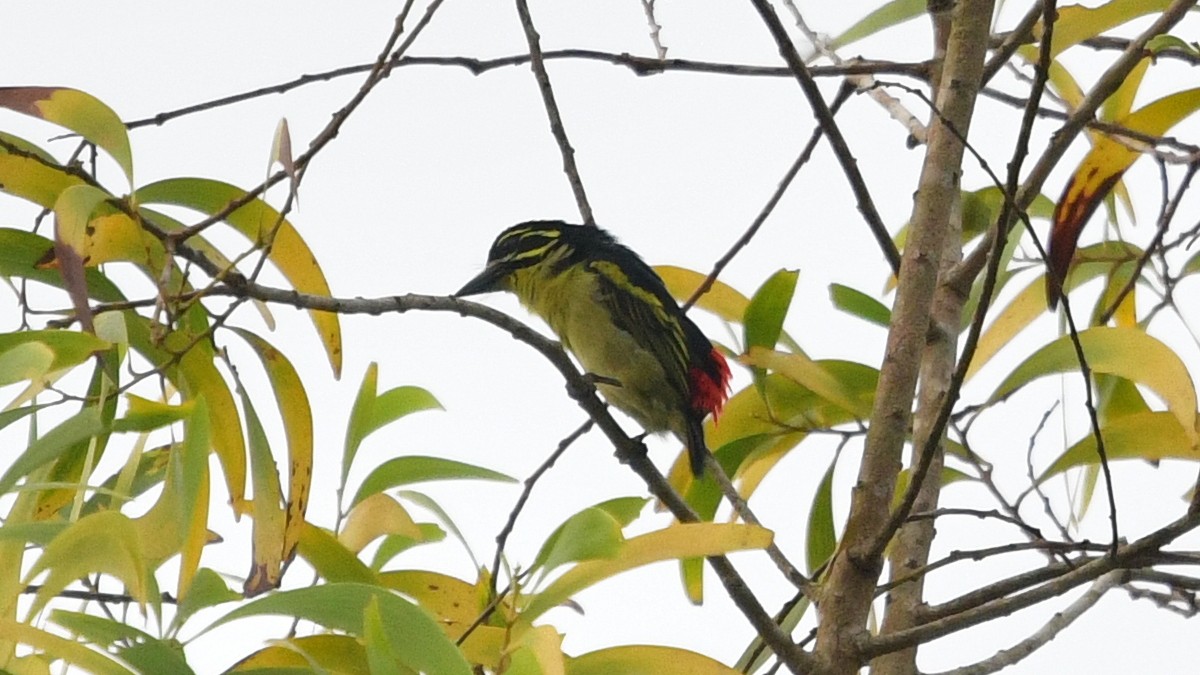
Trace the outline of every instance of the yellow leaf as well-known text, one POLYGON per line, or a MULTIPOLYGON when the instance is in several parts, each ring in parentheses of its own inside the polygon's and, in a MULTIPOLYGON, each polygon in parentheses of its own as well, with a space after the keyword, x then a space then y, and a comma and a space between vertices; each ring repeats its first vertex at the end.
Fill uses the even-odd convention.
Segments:
MULTIPOLYGON (((1119 327, 1093 327, 1078 334, 1091 371, 1119 376, 1147 387, 1161 398, 1182 426, 1190 441, 1196 443, 1197 396, 1189 373, 1181 358, 1162 342, 1139 329, 1119 327)), ((1077 370, 1079 366, 1071 336, 1066 334, 1037 351, 1016 368, 998 387, 991 400, 1001 400, 1031 381, 1046 375, 1077 370)))
MULTIPOLYGON (((731 323, 741 323, 746 308, 750 302, 747 297, 718 279, 713 284, 709 291, 699 298, 696 305, 731 323)), ((658 265, 653 268, 663 280, 670 294, 682 303, 687 300, 708 276, 689 269, 668 265, 658 265)))
POLYGON ((313 669, 314 664, 332 675, 371 675, 363 646, 356 637, 347 635, 319 634, 281 640, 246 657, 229 669, 230 673, 249 672, 258 672, 266 670, 313 669))
POLYGON ((807 388, 832 403, 861 419, 869 418, 871 412, 871 400, 861 400, 854 390, 846 386, 819 363, 802 354, 781 352, 754 346, 743 359, 747 364, 776 372, 807 388))
POLYGON ((135 675, 133 671, 110 659, 107 655, 89 648, 85 645, 70 639, 41 630, 33 626, 0 617, 0 633, 6 639, 38 650, 51 657, 80 668, 95 675, 135 675))
POLYGON ((507 655, 508 666, 504 671, 506 675, 565 675, 564 656, 561 649, 562 637, 552 626, 538 626, 521 632, 507 655))
MULTIPOLYGON (((1138 412, 1114 418, 1101 428, 1108 460, 1131 459, 1154 460, 1173 458, 1192 460, 1200 460, 1189 434, 1169 412, 1138 412)), ((1095 435, 1089 433, 1068 449, 1046 469, 1038 479, 1039 484, 1050 477, 1074 467, 1099 464, 1095 435)))
POLYGON ((43 572, 47 572, 28 615, 36 616, 58 593, 75 580, 93 573, 107 574, 116 577, 124 584, 128 593, 139 603, 146 603, 148 575, 147 563, 134 521, 118 511, 102 511, 85 516, 71 525, 51 541, 26 576, 27 584, 43 572))
MULTIPOLYGON (((328 284, 314 254, 290 222, 276 210, 261 200, 255 199, 224 218, 226 222, 256 245, 269 245, 268 258, 297 291, 327 297, 331 295, 328 284)), ((246 195, 245 191, 235 186, 213 180, 194 178, 175 178, 154 183, 138 190, 137 196, 140 203, 167 203, 194 209, 210 215, 222 211, 228 204, 246 195)), ((323 342, 335 376, 340 376, 342 361, 342 344, 339 316, 335 313, 311 310, 310 315, 323 342)))
POLYGON ((457 639, 471 626, 485 609, 488 590, 484 584, 471 584, 455 577, 436 572, 419 570, 381 572, 380 577, 382 584, 411 598, 435 615, 439 623, 451 638, 457 639))
POLYGON ((358 503, 351 511, 337 539, 351 552, 358 553, 376 538, 389 534, 401 534, 417 541, 423 540, 421 530, 401 504, 385 493, 376 493, 358 503))
POLYGON ((53 87, 2 87, 0 91, 0 105, 7 108, 57 124, 73 131, 107 152, 117 161, 132 185, 132 156, 126 128, 116 113, 104 103, 87 93, 76 89, 53 87))
POLYGON ((679 675, 739 675, 739 672, 709 657, 690 651, 671 647, 644 645, 629 645, 603 649, 568 659, 566 675, 679 675))
POLYGON ((282 559, 287 562, 293 557, 306 514, 313 470, 313 426, 311 409, 307 393, 292 363, 280 352, 262 338, 247 331, 235 328, 235 332, 248 342, 260 358, 269 377, 281 415, 288 444, 289 485, 286 509, 286 523, 283 540, 282 559))
POLYGON ((545 590, 533 596, 528 605, 520 614, 519 621, 529 624, 546 611, 563 603, 577 592, 611 576, 657 561, 703 556, 722 555, 733 551, 765 548, 773 538, 771 531, 757 526, 709 523, 674 524, 667 528, 628 539, 621 552, 615 558, 595 560, 580 563, 547 586, 545 590))

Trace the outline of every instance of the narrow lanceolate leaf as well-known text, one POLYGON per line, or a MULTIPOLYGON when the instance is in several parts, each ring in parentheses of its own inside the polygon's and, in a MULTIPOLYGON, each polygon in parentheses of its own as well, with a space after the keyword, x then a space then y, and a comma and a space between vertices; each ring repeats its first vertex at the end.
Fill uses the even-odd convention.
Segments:
POLYGON ((50 543, 26 576, 26 583, 44 572, 48 572, 30 610, 30 616, 35 616, 65 587, 77 579, 95 573, 111 575, 123 583, 128 593, 140 603, 146 602, 148 583, 154 583, 148 576, 148 566, 134 521, 117 511, 105 511, 86 516, 70 526, 50 543))
POLYGON ((362 643, 355 636, 326 634, 290 638, 279 641, 250 655, 233 666, 226 672, 233 673, 262 673, 266 672, 289 673, 311 673, 318 675, 324 672, 335 672, 350 675, 371 675, 362 643))
POLYGON ((234 328, 235 332, 249 343, 261 360, 270 380, 281 415, 288 444, 289 474, 285 529, 282 547, 282 559, 285 564, 293 557, 301 528, 306 514, 313 470, 313 426, 311 409, 307 393, 293 365, 283 354, 262 338, 247 331, 234 328))
POLYGON ((94 332, 84 268, 84 259, 87 254, 87 237, 92 214, 100 203, 111 198, 109 194, 97 188, 87 185, 76 185, 68 188, 61 193, 55 203, 55 239, 54 250, 57 265, 81 326, 88 332, 94 332))
POLYGON ((349 551, 356 554, 377 538, 391 534, 399 534, 420 542, 423 537, 422 531, 405 508, 393 497, 380 493, 368 497, 354 507, 348 515, 338 539, 349 551))
POLYGON ((873 401, 871 397, 864 397, 853 383, 842 382, 819 362, 811 360, 802 354, 792 354, 759 347, 752 347, 745 358, 749 364, 762 369, 778 373, 802 385, 831 403, 850 413, 860 420, 870 416, 873 401))
MULTIPOLYGON (((1053 25, 1052 56, 1056 56, 1066 49, 1083 41, 1144 15, 1160 12, 1170 4, 1169 0, 1110 0, 1095 7, 1087 7, 1080 4, 1058 7, 1053 25)), ((1040 39, 1044 27, 1039 23, 1034 30, 1035 39, 1040 39)), ((1036 48, 1033 48, 1030 60, 1036 59, 1036 48)))
POLYGON ((285 525, 285 517, 282 505, 282 492, 278 472, 265 431, 249 397, 239 382, 238 389, 247 426, 250 454, 252 493, 251 511, 253 515, 253 528, 252 567, 242 588, 249 598, 280 586, 283 567, 283 537, 285 525))
POLYGON ((319 586, 273 593, 237 608, 209 626, 209 630, 238 619, 267 615, 280 615, 310 621, 326 628, 361 636, 364 632, 363 614, 373 598, 378 604, 383 621, 393 639, 392 646, 409 665, 421 671, 449 675, 470 675, 470 668, 453 642, 449 639, 429 613, 387 589, 372 585, 355 583, 332 583, 319 586))
POLYGON ((924 13, 926 9, 926 3, 922 0, 891 0, 872 12, 849 28, 831 41, 830 47, 834 49, 840 48, 890 27, 897 25, 924 13))
POLYGON ((836 454, 825 473, 814 497, 808 520, 806 551, 807 572, 811 575, 831 558, 836 547, 836 533, 832 505, 832 481, 838 457, 836 454))
POLYGON ((93 406, 89 406, 61 423, 29 445, 23 453, 10 463, 8 468, 0 478, 0 494, 8 492, 21 478, 28 476, 30 472, 52 461, 76 444, 102 432, 104 428, 99 408, 93 406))
POLYGON ((378 377, 378 364, 373 362, 367 368, 352 408, 343 451, 342 480, 347 476, 359 449, 365 438, 379 429, 407 415, 424 410, 443 408, 433 395, 423 388, 412 386, 396 387, 377 395, 378 377))
MULTIPOLYGON (((717 279, 708 291, 697 300, 696 306, 706 310, 731 323, 741 323, 750 300, 741 293, 717 279)), ((668 265, 658 265, 653 268, 663 281, 670 294, 681 303, 689 299, 706 279, 706 275, 689 269, 668 265)))
POLYGON ((420 456, 405 456, 391 459, 376 467, 364 480, 355 495, 352 504, 356 504, 369 496, 394 487, 434 480, 444 480, 467 479, 517 483, 516 479, 501 473, 466 463, 436 457, 420 456))
MULTIPOLYGON (((330 290, 324 274, 313 253, 290 222, 272 207, 258 198, 225 217, 224 221, 256 245, 270 245, 268 258, 298 292, 330 297, 330 290)), ((165 203, 191 208, 210 215, 222 212, 230 203, 245 196, 245 191, 233 185, 213 180, 194 178, 177 178, 157 182, 139 189, 136 194, 140 203, 165 203)), ((310 314, 322 341, 335 376, 340 376, 342 361, 342 342, 339 316, 335 313, 311 310, 310 314)))
POLYGON ((621 552, 615 558, 582 562, 565 573, 532 598, 520 617, 521 623, 531 623, 550 609, 563 603, 576 593, 606 578, 657 561, 725 554, 733 551, 763 548, 769 544, 773 536, 770 531, 757 526, 709 523, 691 523, 675 525, 627 540, 621 552))
MULTIPOLYGON (((1046 284, 1044 275, 1035 279, 1023 289, 1000 311, 983 332, 967 374, 968 380, 1004 347, 1012 342, 1013 338, 1045 312, 1046 284)), ((1123 242, 1106 242, 1086 247, 1078 251, 1074 269, 1063 288, 1063 293, 1069 293, 1075 288, 1097 277, 1109 274, 1114 268, 1140 259, 1145 254, 1139 247, 1123 242)))
POLYGON ((181 675, 190 675, 194 672, 187 663, 180 645, 167 642, 119 621, 100 616, 57 610, 51 614, 51 620, 67 629, 87 642, 115 650, 118 656, 143 673, 169 673, 181 675))
POLYGON ((530 570, 540 570, 544 574, 563 564, 584 560, 612 558, 619 553, 625 540, 620 522, 602 508, 590 507, 572 516, 555 530, 542 546, 530 570))
POLYGON ((891 310, 873 297, 850 287, 835 283, 830 285, 830 296, 834 306, 844 312, 880 326, 886 327, 890 325, 891 315, 891 310))
POLYGON ((792 300, 799 272, 794 270, 780 270, 773 275, 758 289, 747 308, 744 316, 745 332, 745 348, 748 351, 755 346, 773 350, 780 339, 783 323, 792 300))
POLYGON ((565 675, 610 675, 616 673, 623 675, 668 675, 675 674, 702 675, 738 675, 742 671, 734 670, 711 658, 691 651, 670 647, 646 645, 632 645, 607 648, 567 659, 565 675))
MULTIPOLYGON (((53 242, 36 234, 8 228, 0 228, 0 276, 27 279, 62 289, 63 285, 62 277, 57 270, 44 268, 38 265, 44 255, 53 247, 53 242)), ((109 302, 117 301, 125 299, 117 287, 97 270, 88 268, 85 272, 85 279, 88 290, 93 299, 109 302)), ((4 162, 4 155, 0 150, 0 167, 4 162)), ((0 186, 4 179, 0 174, 0 186)))
POLYGON ((119 164, 131 184, 133 180, 132 156, 126 128, 116 113, 102 102, 89 94, 75 89, 55 87, 2 87, 0 91, 0 106, 54 123, 73 131, 105 151, 119 164))
POLYGON ((298 554, 311 565, 319 576, 331 582, 351 582, 375 585, 379 583, 377 575, 359 559, 329 531, 306 522, 301 534, 298 549, 298 554))
POLYGON ((293 159, 292 145, 289 127, 286 118, 282 118, 277 126, 272 143, 269 168, 278 163, 289 178, 289 190, 291 198, 296 199, 297 181, 296 168, 293 159))
MULTIPOLYGON (((1178 355, 1157 339, 1137 328, 1093 327, 1078 334, 1091 371, 1119 376, 1147 387, 1166 403, 1168 409, 1176 418, 1191 442, 1197 441, 1197 398, 1193 383, 1185 365, 1178 355)), ((991 400, 1001 400, 1031 381, 1047 375, 1078 370, 1079 366, 1071 336, 1067 335, 1059 338, 1037 351, 1016 368, 998 387, 991 400)))
POLYGON ((47 632, 25 623, 21 623, 5 618, 0 618, 0 634, 8 640, 36 649, 49 657, 80 668, 84 671, 96 675, 134 675, 134 671, 115 661, 108 655, 90 648, 73 640, 47 632))
MULTIPOLYGON (((1101 430, 1104 440, 1106 453, 1109 460, 1127 459, 1139 459, 1150 461, 1172 458, 1183 459, 1194 461, 1198 458, 1192 438, 1170 412, 1140 412, 1119 417, 1102 426, 1101 430)), ((1038 477, 1038 483, 1074 467, 1095 465, 1100 462, 1095 437, 1090 433, 1069 448, 1038 477)))
MULTIPOLYGON (((1142 152, 1128 140, 1104 135, 1095 137, 1093 146, 1067 184, 1055 210, 1049 251, 1050 261, 1048 292, 1050 304, 1054 306, 1073 257, 1082 228, 1115 184, 1142 152)), ((1165 96, 1132 113, 1114 121, 1122 126, 1153 136, 1161 136, 1173 126, 1200 108, 1200 88, 1194 88, 1165 96)))

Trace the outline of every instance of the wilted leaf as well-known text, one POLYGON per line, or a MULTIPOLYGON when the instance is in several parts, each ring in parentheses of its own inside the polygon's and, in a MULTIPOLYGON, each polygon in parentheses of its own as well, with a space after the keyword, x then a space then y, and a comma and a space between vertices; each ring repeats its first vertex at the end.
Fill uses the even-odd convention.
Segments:
MULTIPOLYGON (((1139 150, 1130 147, 1130 141, 1097 134, 1094 138, 1093 146, 1071 178, 1058 202, 1050 239, 1047 294, 1051 307, 1055 305, 1075 251, 1082 228, 1115 183, 1141 154, 1139 150)), ((1115 120, 1119 125, 1153 136, 1159 136, 1200 107, 1200 88, 1194 88, 1165 96, 1122 118, 1115 120)))

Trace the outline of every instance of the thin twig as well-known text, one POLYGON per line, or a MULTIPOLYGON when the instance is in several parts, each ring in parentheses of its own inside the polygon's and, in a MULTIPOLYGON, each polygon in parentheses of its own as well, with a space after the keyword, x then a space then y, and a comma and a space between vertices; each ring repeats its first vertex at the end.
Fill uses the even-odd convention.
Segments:
POLYGON ((898 275, 900 268, 900 255, 875 206, 856 161, 830 110, 814 80, 809 68, 805 65, 776 13, 767 0, 749 0, 763 20, 776 43, 781 55, 794 75, 826 135, 857 200, 857 205, 893 273, 898 275))
POLYGON ((544 62, 540 45, 540 38, 533 24, 526 0, 516 0, 517 9, 529 49, 530 63, 536 79, 546 111, 551 131, 562 157, 564 171, 572 190, 584 225, 595 226, 596 222, 575 162, 574 151, 567 136, 544 62))
POLYGON ((588 432, 594 425, 594 421, 590 417, 578 428, 560 441, 557 447, 545 461, 525 480, 522 492, 509 515, 508 519, 496 538, 497 547, 494 555, 490 585, 490 596, 495 597, 497 593, 497 582, 501 564, 507 540, 514 528, 517 520, 533 490, 537 482, 555 463, 576 440, 588 432))
MULTIPOLYGON (((733 244, 725 254, 715 263, 711 272, 682 306, 685 312, 701 297, 710 290, 713 284, 722 272, 740 251, 748 245, 773 211, 803 166, 807 163, 820 139, 824 134, 824 126, 818 125, 814 129, 803 149, 781 179, 774 192, 746 230, 733 244)), ((835 115, 853 91, 853 86, 843 84, 830 107, 831 114, 835 115)))

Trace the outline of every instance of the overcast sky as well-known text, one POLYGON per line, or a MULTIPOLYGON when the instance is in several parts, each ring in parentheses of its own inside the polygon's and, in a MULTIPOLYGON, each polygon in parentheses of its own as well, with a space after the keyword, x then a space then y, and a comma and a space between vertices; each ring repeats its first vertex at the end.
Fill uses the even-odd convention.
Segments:
MULTIPOLYGON (((517 221, 542 218, 579 219, 529 68, 508 67, 477 76, 457 67, 400 68, 375 90, 308 170, 292 220, 318 257, 335 295, 372 297, 408 293, 449 294, 481 269, 494 234, 517 221)), ((557 62, 549 70, 598 222, 654 263, 708 270, 755 217, 808 136, 814 121, 793 80, 678 73, 644 77, 602 62, 557 62)), ((389 32, 400 3, 259 2, 8 3, 0 55, 0 82, 68 86, 89 91, 129 120, 375 58, 389 32)), ((429 454, 460 459, 525 478, 583 418, 554 370, 531 350, 481 322, 442 314, 345 317, 345 376, 335 382, 310 324, 299 312, 275 307, 279 327, 271 338, 297 363, 315 404, 318 466, 310 518, 332 527, 333 494, 346 416, 366 364, 380 362, 380 386, 419 385, 432 391, 447 409, 409 417, 368 441, 358 462, 362 470, 398 453, 429 454)), ((829 152, 822 145, 754 242, 721 278, 748 295, 778 268, 802 270, 787 329, 810 355, 879 364, 885 331, 831 310, 827 286, 838 282, 880 296, 888 271, 829 152)), ((281 117, 288 120, 294 145, 301 150, 362 83, 358 74, 132 131, 136 183, 176 176, 209 176, 250 188, 267 175, 272 136, 281 117)), ((564 633, 570 654, 628 642, 692 648, 732 664, 754 633, 711 576, 705 606, 692 609, 683 598, 674 565, 661 564, 611 580, 577 597, 586 615, 558 609, 547 617, 564 633)), ((1191 673, 1200 651, 1195 624, 1116 591, 1046 648, 1010 672, 1191 673)), ((645 494, 645 488, 596 433, 573 448, 538 486, 508 546, 514 566, 528 566, 544 538, 565 516, 608 498, 645 494)), ((669 57, 776 66, 779 56, 749 3, 661 0, 657 13, 669 57)), ((907 220, 922 151, 905 149, 905 130, 867 97, 855 97, 839 118, 885 222, 895 231, 907 220)), ((573 47, 654 56, 638 0, 535 1, 531 9, 546 50, 573 47)), ((490 58, 527 50, 512 3, 447 0, 408 54, 490 58)), ((785 552, 803 560, 803 526, 816 484, 833 456, 833 439, 808 439, 786 458, 753 502, 785 552)), ((1167 462, 1162 469, 1130 464, 1117 473, 1123 532, 1132 538, 1176 517, 1195 467, 1167 462)), ((494 539, 518 494, 517 486, 447 484, 427 488, 456 518, 481 560, 491 561, 494 539)), ((1020 486, 1028 441, 1049 398, 1030 396, 998 408, 976 434, 1006 485, 1020 486)), ((1047 604, 1000 622, 939 641, 922 650, 921 669, 935 671, 975 661, 1024 637, 1065 603, 1047 604)), ((241 623, 196 640, 188 656, 201 669, 214 670, 285 629, 248 630, 241 623)), ((922 19, 844 50, 844 54, 914 62, 928 57, 929 29, 922 19)), ((934 602, 1039 561, 1036 557, 1013 557, 1002 562, 961 563, 934 577, 929 592, 934 602)), ((999 172, 1007 159, 1016 115, 997 104, 983 102, 971 139, 999 172)), ((1020 533, 990 523, 940 522, 938 553, 1015 541, 1020 533)), ((220 524, 225 543, 210 547, 203 564, 240 575, 249 568, 248 522, 220 524)), ((810 26, 835 35, 876 4, 798 2, 810 26)), ((769 611, 791 595, 761 554, 735 556, 769 611)), ((469 558, 450 542, 412 552, 399 562, 474 578, 469 558)), ((1129 174, 1142 226, 1133 236, 1148 238, 1158 206, 1155 168, 1143 162, 1129 174)), ((55 129, 3 112, 0 126, 65 156, 73 142, 49 140, 55 129)), ((1052 416, 1039 456, 1048 460, 1086 429, 1077 417, 1052 416)), ((1057 325, 1046 315, 1002 355, 1010 365, 1054 336, 1057 325)), ((859 448, 850 448, 838 468, 836 516, 844 517, 859 448)), ((0 197, 0 227, 27 227, 37 209, 0 197)), ((953 486, 946 503, 988 508, 981 488, 953 486)), ((1082 537, 1105 538, 1108 515, 1099 502, 1082 525, 1082 537)), ((1081 141, 1048 184, 1054 198, 1084 149, 1081 141)), ((679 450, 673 440, 652 441, 651 456, 665 469, 679 450)), ((980 402, 1004 373, 987 370, 966 400, 980 402)), ((1181 328, 1166 339, 1196 365, 1196 348, 1181 328)), ((735 340, 712 316, 697 316, 712 338, 730 344, 735 340)), ((481 301, 526 318, 512 297, 496 296, 481 301)), ((1078 409, 1078 389, 1054 381, 1042 393, 1060 391, 1078 409)), ((986 186, 978 169, 967 165, 964 187, 986 186)), ((238 324, 263 331, 262 321, 247 307, 238 324)), ((1034 151, 1042 148, 1055 123, 1041 122, 1034 151)), ((642 531, 667 524, 660 516, 634 526, 642 531)), ((279 430, 269 405, 260 405, 271 431, 279 430)), ((116 170, 104 177, 113 190, 123 190, 116 170)), ((233 252, 238 237, 213 235, 233 252)), ((275 188, 269 201, 281 205, 286 188, 275 188)), ((919 117, 926 116, 916 99, 904 98, 919 117)), ((297 564, 288 581, 307 580, 297 564)), ((1008 91, 1023 90, 1005 75, 1008 91)))

